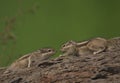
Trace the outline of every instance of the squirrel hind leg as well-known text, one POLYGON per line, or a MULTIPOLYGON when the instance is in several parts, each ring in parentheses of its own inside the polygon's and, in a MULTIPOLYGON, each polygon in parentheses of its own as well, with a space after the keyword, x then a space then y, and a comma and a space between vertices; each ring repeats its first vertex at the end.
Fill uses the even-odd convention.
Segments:
POLYGON ((31 67, 31 57, 29 57, 28 60, 28 65, 27 66, 28 68, 31 67))
POLYGON ((95 55, 104 51, 106 49, 104 48, 105 49, 100 49, 97 51, 93 52, 94 56, 95 55))

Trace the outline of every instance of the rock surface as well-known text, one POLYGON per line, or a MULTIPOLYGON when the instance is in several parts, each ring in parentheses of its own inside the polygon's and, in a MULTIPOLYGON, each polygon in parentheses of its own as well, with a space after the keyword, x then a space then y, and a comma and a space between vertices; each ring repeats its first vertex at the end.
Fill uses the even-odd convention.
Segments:
MULTIPOLYGON (((36 67, 32 67, 21 70, 17 72, 12 72, 8 74, 3 74, 3 71, 5 70, 0 70, 0 83, 120 83, 120 47, 118 46, 118 49, 117 47, 113 50, 111 51, 107 50, 98 54, 94 55, 78 56, 74 56, 70 55, 66 56, 61 56, 50 60, 46 60, 38 63, 37 62, 36 67), (118 50, 115 50, 116 49, 118 50)), ((112 42, 116 44, 115 45, 120 45, 120 38, 117 38, 118 42, 112 42)))

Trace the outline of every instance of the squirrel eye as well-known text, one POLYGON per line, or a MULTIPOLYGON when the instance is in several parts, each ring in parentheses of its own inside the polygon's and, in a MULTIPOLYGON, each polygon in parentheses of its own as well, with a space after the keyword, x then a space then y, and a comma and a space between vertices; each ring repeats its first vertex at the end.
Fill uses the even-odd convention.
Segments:
POLYGON ((64 47, 65 47, 65 45, 61 46, 64 47))
POLYGON ((48 52, 51 52, 53 50, 49 49, 48 48, 48 52))

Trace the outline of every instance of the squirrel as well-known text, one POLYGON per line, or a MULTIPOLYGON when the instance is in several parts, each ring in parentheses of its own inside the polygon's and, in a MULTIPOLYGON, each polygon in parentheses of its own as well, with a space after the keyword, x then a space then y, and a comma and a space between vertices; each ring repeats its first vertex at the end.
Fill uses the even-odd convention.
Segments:
POLYGON ((65 53, 62 55, 71 55, 69 54, 78 55, 83 55, 94 54, 94 55, 104 51, 107 47, 107 40, 103 38, 97 37, 98 38, 93 38, 93 39, 86 41, 78 42, 72 41, 74 40, 69 41, 62 45, 60 51, 61 49, 61 52, 65 53))
POLYGON ((32 66, 33 62, 42 61, 48 59, 49 59, 50 56, 54 54, 55 54, 55 50, 52 48, 44 48, 40 49, 36 51, 25 55, 21 57, 10 65, 4 73, 5 73, 5 74, 10 72, 11 71, 16 71, 17 70, 26 68, 31 67, 31 64, 32 66))

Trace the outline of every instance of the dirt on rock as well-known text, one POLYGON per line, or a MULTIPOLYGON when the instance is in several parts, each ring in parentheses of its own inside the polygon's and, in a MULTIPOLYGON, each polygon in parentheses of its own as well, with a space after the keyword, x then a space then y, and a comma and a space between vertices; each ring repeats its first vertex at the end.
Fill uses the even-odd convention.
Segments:
MULTIPOLYGON (((7 74, 3 74, 4 69, 0 71, 0 83, 120 83, 120 47, 116 48, 115 47, 113 51, 109 51, 107 50, 98 54, 94 55, 78 56, 74 56, 70 55, 66 56, 60 56, 56 58, 48 60, 45 60, 36 64, 36 66, 20 70, 15 72, 11 72, 7 74), (118 50, 115 50, 116 49, 118 50)), ((117 38, 118 42, 112 42, 117 44, 114 45, 120 45, 120 38, 117 38)))

